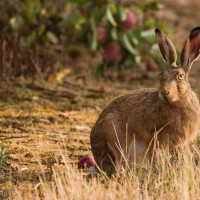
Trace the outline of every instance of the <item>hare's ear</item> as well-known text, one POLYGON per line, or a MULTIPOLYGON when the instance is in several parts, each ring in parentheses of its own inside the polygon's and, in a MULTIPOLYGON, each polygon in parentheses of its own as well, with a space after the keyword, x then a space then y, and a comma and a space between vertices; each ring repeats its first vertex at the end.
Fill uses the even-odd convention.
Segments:
POLYGON ((177 57, 176 51, 174 45, 172 43, 160 29, 156 28, 155 32, 158 45, 159 45, 159 48, 163 58, 167 65, 167 67, 171 68, 172 67, 176 67, 176 63, 177 57))
POLYGON ((200 53, 200 27, 196 27, 198 28, 195 28, 191 31, 189 36, 186 41, 183 49, 181 55, 180 60, 181 58, 181 64, 186 73, 187 74, 188 74, 191 68, 192 64, 198 57, 200 53))

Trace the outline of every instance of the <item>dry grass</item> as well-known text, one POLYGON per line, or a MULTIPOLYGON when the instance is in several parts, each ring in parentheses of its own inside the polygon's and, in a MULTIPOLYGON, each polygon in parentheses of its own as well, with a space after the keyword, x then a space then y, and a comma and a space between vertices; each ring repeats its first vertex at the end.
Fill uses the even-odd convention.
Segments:
POLYGON ((200 159, 199 150, 195 144, 194 146, 178 151, 176 157, 172 157, 165 151, 157 151, 158 160, 152 164, 148 164, 140 170, 140 166, 138 166, 138 170, 142 173, 135 173, 131 170, 122 170, 120 174, 110 179, 106 179, 100 175, 97 177, 89 177, 83 172, 77 170, 76 167, 68 164, 66 153, 62 152, 63 165, 56 163, 52 168, 52 181, 45 181, 44 174, 40 177, 40 181, 24 193, 21 192, 19 188, 15 187, 12 192, 13 199, 27 199, 64 200, 68 199, 73 200, 82 199, 80 200, 123 199, 195 199, 199 199, 200 192, 199 187, 200 182, 199 175, 200 171, 199 160, 200 159))
POLYGON ((198 140, 191 146, 184 149, 180 149, 173 157, 165 151, 156 150, 157 160, 151 163, 146 163, 144 166, 138 165, 136 171, 127 169, 123 169, 115 177, 108 179, 102 175, 95 176, 91 177, 88 173, 77 169, 77 161, 82 156, 90 153, 89 134, 90 130, 98 115, 100 109, 108 103, 114 96, 104 97, 97 94, 97 98, 95 98, 95 92, 89 95, 81 88, 80 94, 85 94, 76 102, 76 97, 73 99, 60 97, 60 89, 51 87, 51 92, 47 90, 28 89, 25 84, 24 87, 13 87, 3 91, 1 88, 0 105, 0 139, 11 153, 8 165, 0 170, 0 199, 25 200, 41 199, 48 200, 62 200, 71 199, 69 200, 121 199, 200 199, 200 181, 199 177, 200 169, 200 148, 198 140))

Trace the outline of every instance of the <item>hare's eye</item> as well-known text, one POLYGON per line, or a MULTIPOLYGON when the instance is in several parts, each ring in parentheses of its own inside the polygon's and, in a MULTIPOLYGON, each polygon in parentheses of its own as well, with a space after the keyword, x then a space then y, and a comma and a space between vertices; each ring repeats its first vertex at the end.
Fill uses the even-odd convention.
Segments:
POLYGON ((184 78, 184 74, 180 74, 179 76, 178 74, 178 80, 182 80, 184 78))

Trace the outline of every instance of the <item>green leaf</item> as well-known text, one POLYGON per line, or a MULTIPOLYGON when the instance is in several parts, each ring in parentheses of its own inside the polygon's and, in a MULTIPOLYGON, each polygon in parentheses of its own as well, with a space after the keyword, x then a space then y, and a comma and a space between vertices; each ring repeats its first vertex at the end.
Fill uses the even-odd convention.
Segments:
POLYGON ((130 41, 136 46, 139 45, 139 41, 136 37, 132 36, 134 37, 130 37, 130 41))
POLYGON ((138 38, 136 39, 140 42, 144 42, 143 38, 141 36, 141 32, 140 28, 136 27, 135 27, 132 32, 131 35, 132 35, 136 38, 138 38))
POLYGON ((9 154, 11 153, 7 151, 4 145, 5 144, 1 144, 0 155, 0 167, 1 167, 7 163, 9 154))
POLYGON ((66 28, 75 27, 75 26, 80 19, 81 23, 83 20, 81 15, 77 13, 72 13, 74 14, 69 15, 59 23, 59 26, 63 28, 66 28))
POLYGON ((154 2, 150 2, 146 5, 146 9, 156 10, 160 10, 164 8, 164 5, 160 3, 156 2, 152 1, 154 2))
POLYGON ((36 1, 26 0, 24 1, 23 2, 25 10, 24 8, 24 10, 25 16, 27 20, 27 21, 29 24, 36 23, 37 21, 37 17, 39 14, 41 10, 41 5, 39 1, 36 1))
POLYGON ((134 31, 128 32, 127 34, 130 41, 134 46, 136 48, 137 45, 139 45, 141 36, 141 32, 139 28, 135 28, 134 31))
POLYGON ((146 30, 141 32, 141 36, 147 38, 145 37, 150 37, 155 36, 155 30, 153 29, 149 29, 151 30, 146 30))
POLYGON ((126 18, 126 13, 123 6, 120 5, 118 8, 118 10, 119 16, 121 21, 124 21, 126 18))
POLYGON ((147 10, 156 10, 154 11, 160 10, 164 8, 164 5, 160 3, 153 1, 146 4, 142 3, 136 3, 135 6, 140 10, 143 12, 145 12, 147 10))
POLYGON ((150 29, 156 26, 156 21, 153 17, 149 17, 145 20, 144 24, 147 29, 150 29))
POLYGON ((95 51, 97 48, 98 43, 97 40, 97 34, 96 27, 96 23, 94 15, 93 14, 90 18, 89 22, 90 20, 90 22, 92 33, 91 41, 90 46, 92 51, 95 51))
POLYGON ((137 53, 136 49, 132 46, 131 42, 130 42, 128 37, 127 34, 123 33, 121 36, 121 40, 124 47, 125 49, 126 47, 127 51, 133 55, 136 55, 137 53))
POLYGON ((117 29, 116 28, 112 28, 110 34, 110 35, 113 41, 114 39, 115 41, 118 40, 117 29))
POLYGON ((51 43, 56 44, 58 43, 58 39, 56 35, 52 32, 51 31, 47 31, 46 35, 48 39, 51 43))
POLYGON ((97 40, 97 33, 93 32, 91 40, 91 49, 92 51, 96 51, 97 47, 97 43, 98 45, 97 40))
POLYGON ((106 66, 106 63, 102 63, 98 65, 95 70, 95 75, 96 77, 100 77, 103 76, 106 66))
POLYGON ((72 0, 72 3, 75 3, 79 5, 82 5, 89 2, 91 0, 72 0))
POLYGON ((40 36, 44 34, 42 33, 44 33, 46 29, 46 25, 45 24, 41 24, 38 30, 38 35, 40 36))
POLYGON ((153 29, 149 29, 151 30, 146 30, 142 32, 141 31, 141 36, 147 41, 153 44, 154 42, 155 44, 155 30, 153 29))
POLYGON ((112 12, 110 6, 107 6, 106 12, 106 16, 108 20, 113 26, 117 26, 117 23, 116 23, 112 14, 112 12))

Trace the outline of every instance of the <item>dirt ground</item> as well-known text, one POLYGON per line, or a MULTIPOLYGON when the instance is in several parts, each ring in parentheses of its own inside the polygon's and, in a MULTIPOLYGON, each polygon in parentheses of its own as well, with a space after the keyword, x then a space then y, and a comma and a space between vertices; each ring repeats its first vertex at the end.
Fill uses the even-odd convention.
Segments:
MULTIPOLYGON (((71 74, 60 84, 52 84, 45 82, 36 82, 33 84, 29 81, 20 79, 7 82, 1 82, 0 87, 0 141, 2 141, 10 153, 8 165, 0 170, 0 200, 9 196, 9 192, 13 185, 25 189, 30 185, 27 183, 37 183, 40 175, 45 174, 47 179, 51 179, 51 167, 54 163, 58 162, 62 164, 61 152, 67 154, 69 163, 76 165, 79 158, 84 155, 90 154, 89 134, 92 126, 103 108, 113 99, 120 94, 130 90, 142 87, 153 87, 158 86, 158 74, 152 74, 150 78, 146 79, 137 71, 126 71, 119 77, 113 73, 105 79, 96 80, 87 74, 87 68, 86 72, 78 75, 75 72, 71 74)), ((176 1, 176 6, 174 1, 163 0, 166 4, 166 10, 159 14, 161 18, 169 23, 169 27, 176 29, 172 37, 178 47, 181 47, 190 29, 198 25, 200 17, 200 5, 199 1, 176 1)), ((200 95, 199 81, 200 67, 200 61, 197 61, 192 70, 190 80, 193 89, 200 95)))

